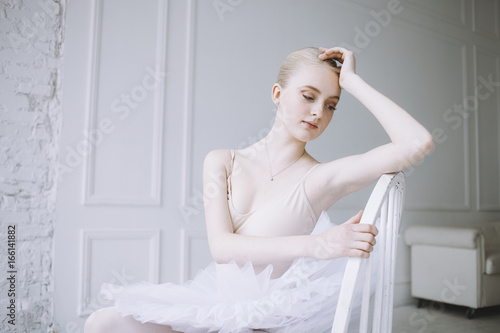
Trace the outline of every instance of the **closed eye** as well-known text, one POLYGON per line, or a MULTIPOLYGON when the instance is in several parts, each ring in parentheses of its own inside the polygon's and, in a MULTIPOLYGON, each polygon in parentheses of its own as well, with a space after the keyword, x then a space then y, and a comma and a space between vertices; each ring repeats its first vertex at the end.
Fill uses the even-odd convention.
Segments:
MULTIPOLYGON (((310 101, 314 101, 314 98, 304 94, 301 95, 307 100, 310 101)), ((325 105, 329 110, 334 111, 336 110, 336 107, 332 105, 325 105)))

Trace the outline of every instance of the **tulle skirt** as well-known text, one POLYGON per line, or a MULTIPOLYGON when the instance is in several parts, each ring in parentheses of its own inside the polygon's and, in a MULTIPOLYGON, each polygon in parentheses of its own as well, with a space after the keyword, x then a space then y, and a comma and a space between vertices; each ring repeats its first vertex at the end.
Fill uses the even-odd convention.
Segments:
MULTIPOLYGON (((239 267, 236 263, 220 264, 212 263, 198 273, 194 279, 182 284, 165 283, 161 284, 141 283, 127 286, 103 285, 101 291, 104 297, 115 301, 115 305, 123 316, 132 315, 136 320, 171 326, 175 330, 188 333, 201 332, 241 333, 252 332, 253 328, 275 333, 330 332, 347 259, 319 260, 308 258, 300 258, 293 261, 289 269, 279 278, 271 279, 272 267, 271 265, 256 275, 251 262, 239 267)), ((332 226, 327 214, 323 212, 312 234, 321 232, 332 226)), ((356 304, 352 311, 350 331, 354 329, 359 315, 360 291, 358 292, 356 304)))

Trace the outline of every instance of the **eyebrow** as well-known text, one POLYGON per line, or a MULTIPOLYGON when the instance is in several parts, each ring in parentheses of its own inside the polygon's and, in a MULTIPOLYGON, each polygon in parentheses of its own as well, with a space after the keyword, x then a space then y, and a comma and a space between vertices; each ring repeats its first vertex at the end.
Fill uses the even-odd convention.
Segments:
MULTIPOLYGON (((306 85, 307 86, 303 86, 299 88, 308 88, 308 89, 316 91, 317 93, 321 93, 321 91, 315 87, 314 86, 306 85)), ((336 95, 331 95, 333 96, 329 96, 327 99, 333 98, 340 99, 340 97, 336 95)))

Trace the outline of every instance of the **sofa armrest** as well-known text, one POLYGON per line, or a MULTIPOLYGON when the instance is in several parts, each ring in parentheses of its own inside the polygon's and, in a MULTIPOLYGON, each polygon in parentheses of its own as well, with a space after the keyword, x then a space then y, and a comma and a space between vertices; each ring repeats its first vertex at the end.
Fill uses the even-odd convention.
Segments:
POLYGON ((490 223, 482 225, 479 228, 484 237, 484 242, 485 248, 498 249, 500 249, 500 222, 496 222, 494 223, 490 223))
POLYGON ((422 244, 447 247, 473 249, 480 247, 478 239, 480 231, 474 228, 467 227, 463 228, 455 227, 420 226, 419 226, 412 226, 407 229, 404 236, 406 244, 410 245, 422 244))

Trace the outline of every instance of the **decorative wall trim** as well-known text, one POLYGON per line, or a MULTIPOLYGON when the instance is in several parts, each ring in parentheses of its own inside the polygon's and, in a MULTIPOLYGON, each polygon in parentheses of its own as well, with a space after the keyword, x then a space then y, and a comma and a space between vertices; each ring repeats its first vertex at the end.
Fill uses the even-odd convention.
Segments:
POLYGON ((460 21, 455 20, 453 17, 449 16, 436 12, 434 7, 421 4, 416 1, 409 2, 405 0, 402 4, 404 7, 407 6, 411 8, 415 11, 423 14, 429 17, 432 17, 436 19, 440 22, 446 22, 461 28, 465 28, 467 23, 466 8, 466 4, 465 0, 460 0, 461 14, 460 21))
MULTIPOLYGON (((470 201, 471 184, 470 177, 470 139, 469 132, 470 122, 469 118, 465 118, 464 123, 463 130, 464 166, 464 202, 463 209, 470 210, 471 206, 470 201)), ((467 53, 467 48, 465 44, 462 44, 462 75, 463 79, 462 84, 462 91, 464 100, 468 95, 468 88, 467 53)))
MULTIPOLYGON (((95 145, 89 145, 85 166, 85 172, 83 205, 134 205, 157 206, 161 204, 161 195, 163 160, 163 138, 164 126, 163 113, 165 102, 165 78, 162 78, 162 82, 155 87, 154 94, 155 98, 154 103, 153 151, 151 165, 150 195, 146 197, 134 197, 122 198, 95 194, 94 190, 95 178, 95 145)), ((97 81, 100 68, 101 38, 102 32, 102 12, 103 0, 92 0, 92 28, 90 46, 90 73, 88 90, 89 94, 86 107, 87 113, 86 133, 97 127, 97 103, 99 87, 97 81)), ((168 0, 158 0, 158 15, 155 71, 159 73, 165 73, 166 69, 168 0)))
POLYGON ((81 271, 79 285, 78 316, 87 316, 96 309, 91 308, 92 299, 97 297, 97 295, 91 295, 90 285, 91 281, 92 257, 92 243, 96 240, 148 240, 149 254, 149 258, 148 281, 154 283, 158 283, 159 278, 160 252, 160 230, 156 229, 151 230, 147 229, 124 230, 108 229, 102 230, 80 230, 80 263, 81 271))
POLYGON ((186 23, 187 37, 185 54, 186 52, 185 75, 184 97, 183 106, 183 126, 182 149, 182 174, 181 194, 180 203, 181 207, 185 207, 191 205, 190 201, 192 182, 192 138, 193 128, 192 119, 193 107, 192 102, 194 95, 194 70, 196 27, 196 15, 197 11, 196 0, 188 0, 187 5, 187 14, 186 23))
MULTIPOLYGON (((437 204, 405 204, 405 210, 412 211, 466 211, 471 209, 470 196, 471 188, 470 173, 471 175, 470 166, 470 129, 470 117, 465 117, 463 120, 462 132, 463 136, 463 152, 464 158, 463 162, 464 192, 464 198, 463 203, 455 204, 445 204, 441 203, 437 204)), ((462 86, 462 100, 457 102, 463 102, 468 95, 470 95, 468 85, 469 77, 468 79, 467 44, 463 41, 449 35, 445 35, 436 30, 427 27, 423 27, 403 21, 403 23, 396 23, 411 28, 409 27, 417 28, 421 33, 459 48, 461 56, 462 86)))
MULTIPOLYGON (((472 27, 472 31, 479 34, 491 39, 498 40, 500 36, 500 13, 498 0, 492 1, 494 9, 493 9, 491 14, 495 16, 493 20, 495 25, 494 31, 490 31, 479 28, 477 23, 481 18, 477 17, 478 13, 476 8, 478 1, 476 0, 472 0, 472 27)), ((483 3, 486 1, 482 1, 483 3)))
POLYGON ((192 260, 192 255, 194 254, 191 248, 191 242, 195 239, 207 240, 207 235, 205 230, 195 229, 181 229, 180 256, 180 281, 183 282, 187 281, 192 275, 190 268, 192 260))
MULTIPOLYGON (((480 170, 481 163, 480 162, 480 149, 481 143, 479 134, 480 130, 479 125, 479 111, 477 107, 474 113, 475 125, 475 129, 474 133, 475 137, 475 149, 476 181, 476 199, 477 209, 480 211, 500 211, 500 200, 494 205, 481 203, 481 180, 482 176, 480 170)), ((478 61, 477 57, 478 53, 482 53, 489 56, 494 57, 496 68, 492 70, 495 72, 496 76, 495 83, 500 77, 500 57, 498 53, 494 53, 487 50, 476 45, 473 45, 473 64, 474 78, 478 78, 479 76, 477 65, 478 65, 478 61)), ((496 110, 497 114, 497 129, 499 129, 499 134, 497 138, 497 147, 500 147, 500 92, 497 88, 496 92, 497 100, 497 106, 496 110)), ((477 97, 477 79, 473 79, 474 95, 477 97)), ((499 160, 496 161, 499 174, 496 176, 500 178, 500 153, 499 156, 499 160)), ((500 189, 498 189, 499 193, 499 199, 500 197, 500 189)), ((488 175, 484 176, 488 178, 488 175)))

